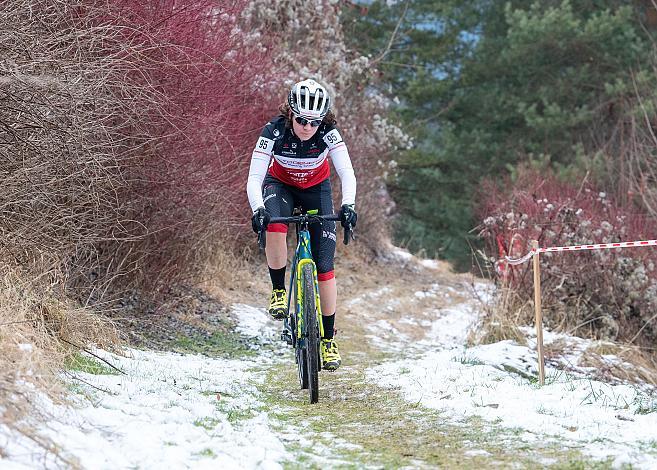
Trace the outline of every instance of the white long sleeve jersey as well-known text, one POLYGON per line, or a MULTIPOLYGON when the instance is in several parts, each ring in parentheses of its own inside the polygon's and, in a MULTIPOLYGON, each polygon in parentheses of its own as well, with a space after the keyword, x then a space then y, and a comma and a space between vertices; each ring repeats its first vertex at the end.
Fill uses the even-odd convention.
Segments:
POLYGON ((347 148, 337 128, 323 123, 312 138, 306 141, 299 139, 290 128, 285 127, 285 117, 281 115, 270 121, 264 128, 253 150, 247 185, 247 192, 252 211, 264 205, 262 193, 262 185, 267 172, 284 183, 299 188, 304 189, 320 183, 330 176, 329 157, 341 181, 342 197, 342 204, 355 204, 356 188, 356 179, 347 148))

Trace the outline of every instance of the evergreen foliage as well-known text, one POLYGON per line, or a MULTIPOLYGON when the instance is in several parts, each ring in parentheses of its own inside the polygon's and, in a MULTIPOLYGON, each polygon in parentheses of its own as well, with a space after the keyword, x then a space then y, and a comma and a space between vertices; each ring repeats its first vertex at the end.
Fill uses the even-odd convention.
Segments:
POLYGON ((399 172, 387 182, 399 211, 396 237, 415 251, 422 249, 453 261, 461 268, 469 267, 469 231, 476 223, 472 216, 476 189, 484 178, 498 179, 515 171, 516 166, 536 159, 572 176, 589 170, 597 179, 623 190, 614 179, 619 161, 614 156, 618 123, 635 110, 628 102, 654 76, 650 59, 654 53, 649 18, 645 14, 655 7, 643 1, 547 1, 537 2, 507 1, 439 2, 424 0, 389 5, 376 0, 364 15, 353 14, 347 20, 353 44, 375 57, 385 54, 378 64, 381 75, 380 86, 400 99, 395 111, 414 139, 415 147, 399 156, 399 172))

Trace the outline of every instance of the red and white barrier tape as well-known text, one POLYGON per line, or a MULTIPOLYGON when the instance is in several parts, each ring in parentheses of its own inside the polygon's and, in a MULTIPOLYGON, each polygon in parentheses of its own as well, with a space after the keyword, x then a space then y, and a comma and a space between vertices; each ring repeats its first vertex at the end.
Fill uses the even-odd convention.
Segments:
POLYGON ((505 261, 509 264, 513 266, 522 264, 532 258, 535 252, 535 250, 533 249, 521 258, 517 259, 511 258, 509 256, 505 256, 505 261))
POLYGON ((645 240, 643 241, 636 241, 612 243, 595 244, 555 247, 532 249, 526 255, 521 258, 516 259, 505 256, 505 261, 511 265, 519 265, 529 260, 536 253, 571 251, 592 250, 633 247, 650 246, 657 246, 657 240, 645 240))

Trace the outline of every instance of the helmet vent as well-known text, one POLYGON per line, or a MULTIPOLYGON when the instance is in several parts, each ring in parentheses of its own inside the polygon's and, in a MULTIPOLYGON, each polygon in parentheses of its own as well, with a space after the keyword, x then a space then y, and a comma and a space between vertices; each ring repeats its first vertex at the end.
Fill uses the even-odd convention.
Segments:
POLYGON ((330 109, 330 98, 325 88, 321 85, 313 80, 305 80, 295 84, 290 91, 288 100, 290 107, 295 114, 302 115, 313 118, 320 118, 325 116, 330 109))

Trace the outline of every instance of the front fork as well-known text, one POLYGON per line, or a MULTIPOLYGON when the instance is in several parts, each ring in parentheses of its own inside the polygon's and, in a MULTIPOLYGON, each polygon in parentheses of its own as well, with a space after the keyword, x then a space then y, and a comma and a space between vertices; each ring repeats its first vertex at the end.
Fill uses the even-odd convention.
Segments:
MULTIPOLYGON (((288 294, 287 311, 288 315, 285 316, 281 333, 281 340, 285 341, 289 345, 296 347, 295 342, 296 339, 293 333, 294 326, 290 319, 290 312, 291 300, 296 297, 296 286, 294 283, 296 276, 291 276, 288 294)), ((292 268, 292 273, 296 273, 297 261, 297 256, 295 255, 293 259, 292 268)))
POLYGON ((293 269, 295 275, 290 284, 290 290, 291 294, 288 298, 288 313, 290 309, 291 298, 295 297, 294 322, 289 321, 289 316, 284 319, 283 327, 280 338, 288 344, 297 348, 301 348, 305 347, 305 339, 303 333, 303 323, 304 319, 302 314, 304 302, 302 285, 303 281, 302 271, 305 265, 311 263, 313 270, 314 292, 315 294, 316 318, 318 322, 320 339, 324 335, 319 290, 318 279, 316 267, 312 259, 305 258, 297 262, 295 258, 293 269))

